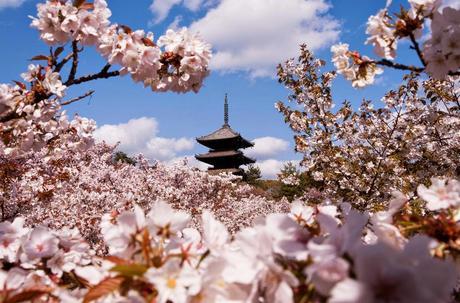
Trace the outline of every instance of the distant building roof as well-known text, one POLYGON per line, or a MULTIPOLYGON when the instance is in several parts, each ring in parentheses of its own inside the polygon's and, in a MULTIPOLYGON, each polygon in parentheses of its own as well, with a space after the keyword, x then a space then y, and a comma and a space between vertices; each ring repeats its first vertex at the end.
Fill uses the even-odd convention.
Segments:
POLYGON ((245 156, 239 149, 242 149, 254 146, 253 143, 245 139, 237 132, 231 128, 228 122, 229 118, 228 113, 228 104, 227 95, 225 95, 224 110, 224 123, 222 127, 215 131, 207 135, 196 138, 197 141, 210 149, 208 153, 195 155, 195 158, 200 161, 213 165, 213 167, 208 169, 214 173, 223 172, 228 172, 236 174, 242 174, 243 172, 238 166, 248 164, 256 162, 255 160, 245 156))
POLYGON ((199 143, 211 148, 215 148, 217 141, 229 141, 228 145, 235 148, 235 149, 251 147, 255 144, 243 138, 239 133, 235 131, 228 125, 224 124, 221 128, 207 135, 199 137, 196 139, 199 143))

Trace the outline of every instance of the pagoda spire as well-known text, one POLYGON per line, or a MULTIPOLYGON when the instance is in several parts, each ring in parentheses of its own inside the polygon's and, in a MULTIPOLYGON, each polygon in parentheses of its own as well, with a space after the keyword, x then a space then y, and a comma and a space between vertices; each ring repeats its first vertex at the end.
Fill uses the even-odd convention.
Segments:
POLYGON ((195 155, 195 158, 199 161, 206 163, 212 166, 207 169, 211 174, 230 173, 238 175, 244 175, 244 171, 239 166, 255 163, 255 160, 244 155, 241 149, 255 146, 254 144, 244 138, 229 126, 228 97, 225 93, 224 106, 224 123, 221 128, 207 135, 196 138, 197 142, 210 149, 207 153, 195 155))
POLYGON ((229 122, 228 105, 228 100, 227 93, 225 94, 224 109, 224 126, 229 126, 228 122, 229 122))

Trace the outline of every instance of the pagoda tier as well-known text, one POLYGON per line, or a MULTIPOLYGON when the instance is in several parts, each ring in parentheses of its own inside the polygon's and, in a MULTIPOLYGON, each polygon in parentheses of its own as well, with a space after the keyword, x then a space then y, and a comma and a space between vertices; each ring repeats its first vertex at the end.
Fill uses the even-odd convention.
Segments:
POLYGON ((233 130, 228 124, 224 124, 221 128, 208 135, 197 138, 197 141, 201 144, 211 149, 216 150, 236 149, 252 147, 253 145, 252 143, 245 139, 238 133, 233 130))
POLYGON ((241 151, 235 150, 228 150, 222 151, 210 150, 208 153, 196 155, 196 159, 203 162, 214 166, 214 169, 235 168, 239 168, 240 165, 244 165, 248 164, 255 163, 255 160, 245 156, 241 151))
POLYGON ((208 135, 196 138, 197 142, 209 148, 209 152, 204 154, 199 154, 195 156, 197 160, 212 165, 208 170, 211 174, 226 173, 231 173, 239 175, 244 175, 243 169, 238 168, 243 165, 255 163, 255 160, 245 156, 240 149, 252 147, 254 144, 244 138, 230 127, 228 123, 228 104, 227 95, 225 96, 224 111, 224 124, 222 127, 208 135))

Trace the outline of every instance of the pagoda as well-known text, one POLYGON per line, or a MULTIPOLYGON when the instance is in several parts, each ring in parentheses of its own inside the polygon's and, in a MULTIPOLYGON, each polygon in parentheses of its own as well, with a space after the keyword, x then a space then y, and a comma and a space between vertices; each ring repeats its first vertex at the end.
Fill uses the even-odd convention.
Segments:
POLYGON ((232 173, 238 175, 244 175, 243 171, 239 166, 248 164, 255 163, 255 160, 245 156, 240 149, 242 149, 254 146, 253 143, 245 139, 238 133, 233 130, 229 125, 228 104, 227 94, 225 95, 224 110, 224 123, 222 127, 208 135, 196 138, 197 142, 209 148, 210 149, 208 153, 195 155, 196 160, 212 165, 208 170, 211 174, 228 173, 232 173))

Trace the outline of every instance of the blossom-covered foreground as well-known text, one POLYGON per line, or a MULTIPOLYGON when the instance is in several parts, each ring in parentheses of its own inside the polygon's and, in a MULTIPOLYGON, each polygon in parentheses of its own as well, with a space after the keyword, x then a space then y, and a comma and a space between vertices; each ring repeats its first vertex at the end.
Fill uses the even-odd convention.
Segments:
POLYGON ((2 220, 10 220, 22 215, 29 226, 43 224, 54 228, 77 227, 86 239, 98 248, 102 250, 99 223, 102 215, 107 212, 121 212, 132 208, 134 203, 146 210, 150 210, 152 199, 161 199, 167 201, 176 209, 186 210, 194 216, 194 225, 199 226, 199 216, 204 208, 212 210, 219 220, 223 222, 232 233, 251 224, 256 216, 276 212, 286 212, 290 209, 287 201, 272 201, 255 194, 253 188, 238 181, 238 177, 227 175, 214 176, 180 163, 170 166, 160 163, 151 164, 144 158, 138 156, 136 165, 114 160, 114 147, 98 144, 84 152, 69 151, 58 157, 47 158, 45 153, 36 153, 27 157, 16 158, 0 157, 0 190, 6 194, 1 202, 2 220))
MULTIPOLYGON (((254 189, 227 175, 215 176, 179 165, 168 167, 160 163, 150 163, 141 156, 134 159, 116 159, 113 147, 93 142, 94 121, 77 116, 69 121, 62 107, 92 95, 93 90, 73 99, 64 99, 68 87, 95 80, 127 75, 155 91, 197 92, 209 71, 210 45, 186 30, 169 31, 154 43, 153 34, 109 22, 110 12, 104 0, 84 1, 49 0, 38 5, 38 15, 32 21, 42 40, 52 46, 49 55, 38 55, 32 60, 45 61, 44 65, 32 64, 15 84, 0 84, 0 203, 2 218, 0 225, 0 301, 5 302, 209 302, 325 302, 346 303, 397 302, 446 303, 460 301, 460 181, 459 144, 460 102, 458 87, 459 65, 459 11, 439 0, 409 0, 409 7, 390 17, 389 6, 369 18, 367 32, 380 60, 374 60, 349 50, 347 43, 333 46, 333 64, 356 88, 371 84, 384 67, 410 71, 399 88, 385 95, 383 108, 373 109, 370 101, 365 101, 356 113, 348 102, 334 112, 331 90, 334 73, 319 73, 324 62, 315 60, 304 46, 298 61, 288 60, 279 70, 280 81, 293 91, 289 99, 304 107, 304 112, 278 103, 278 107, 296 134, 296 150, 304 153, 304 164, 317 184, 315 204, 307 196, 288 204, 286 200, 272 201, 253 194, 254 189), (80 55, 87 46, 92 46, 107 60, 107 64, 94 74, 78 75, 80 55), (399 39, 408 39, 422 66, 418 67, 394 62, 399 39), (429 22, 432 30, 421 48, 417 39, 429 22)), ((283 182, 296 183, 294 177, 283 182)))
POLYGON ((201 216, 202 232, 188 226, 191 218, 187 212, 174 210, 164 201, 155 201, 147 216, 140 207, 134 205, 134 211, 103 215, 100 231, 109 249, 109 257, 96 257, 81 237, 77 229, 50 230, 44 227, 26 228, 22 217, 10 222, 0 223, 0 257, 3 265, 0 273, 1 297, 6 302, 17 302, 24 300, 82 302, 311 302, 454 302, 454 291, 459 277, 460 183, 454 180, 449 181, 434 179, 431 187, 419 186, 420 198, 426 201, 425 215, 455 229, 457 238, 452 239, 453 243, 443 243, 422 234, 411 237, 410 226, 398 226, 403 222, 401 218, 413 212, 412 203, 400 193, 395 193, 388 210, 370 214, 358 212, 345 203, 339 207, 328 205, 309 207, 298 201, 293 202, 290 214, 275 213, 260 218, 254 226, 243 229, 232 237, 222 223, 209 211, 204 211, 201 216))

